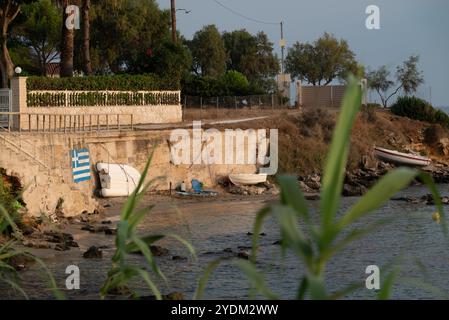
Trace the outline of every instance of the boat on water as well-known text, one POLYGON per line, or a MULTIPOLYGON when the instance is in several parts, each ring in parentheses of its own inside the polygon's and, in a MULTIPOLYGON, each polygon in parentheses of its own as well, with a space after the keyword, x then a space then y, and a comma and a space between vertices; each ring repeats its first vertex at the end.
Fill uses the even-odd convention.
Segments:
POLYGON ((230 181, 235 185, 239 186, 244 185, 255 185, 266 182, 267 178, 267 174, 230 174, 229 177, 230 181))
POLYGON ((427 166, 431 164, 431 160, 427 157, 422 156, 408 153, 404 153, 394 150, 384 149, 386 148, 374 147, 374 155, 380 160, 392 163, 399 165, 408 166, 419 167, 423 167, 427 166))
POLYGON ((128 165, 105 163, 97 163, 96 168, 98 172, 101 188, 100 193, 102 197, 117 197, 128 196, 132 194, 137 187, 141 176, 139 172, 134 168, 128 165))

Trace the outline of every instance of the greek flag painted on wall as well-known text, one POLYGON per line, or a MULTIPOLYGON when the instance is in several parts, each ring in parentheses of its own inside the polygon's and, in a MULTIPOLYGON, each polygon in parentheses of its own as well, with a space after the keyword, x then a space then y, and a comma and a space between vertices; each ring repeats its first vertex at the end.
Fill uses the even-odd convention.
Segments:
POLYGON ((72 170, 73 176, 73 182, 78 183, 85 181, 91 180, 90 165, 90 160, 89 149, 85 148, 77 150, 75 149, 71 151, 72 170))

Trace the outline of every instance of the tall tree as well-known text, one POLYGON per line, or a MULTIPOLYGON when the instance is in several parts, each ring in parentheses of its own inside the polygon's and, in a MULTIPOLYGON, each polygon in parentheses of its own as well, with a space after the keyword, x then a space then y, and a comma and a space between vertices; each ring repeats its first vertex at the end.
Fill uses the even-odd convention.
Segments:
POLYGON ((153 52, 160 42, 164 42, 166 38, 170 33, 170 13, 166 10, 161 10, 155 0, 123 0, 119 2, 115 0, 104 0, 92 2, 91 15, 91 55, 92 67, 96 73, 107 73, 134 72, 134 70, 138 70, 142 55, 153 52))
MULTIPOLYGON (((32 73, 35 69, 40 74, 45 76, 48 64, 55 61, 59 55, 60 33, 62 20, 58 8, 49 0, 38 0, 38 1, 22 6, 22 12, 20 21, 12 32, 12 39, 26 50, 26 54, 32 59, 34 66, 30 66, 31 70, 26 70, 32 73)), ((16 51, 17 47, 12 50, 16 51)))
POLYGON ((13 76, 14 72, 14 66, 10 56, 9 51, 7 46, 8 36, 9 29, 11 24, 19 14, 21 5, 31 2, 32 1, 21 0, 0 0, 0 25, 1 29, 0 38, 1 43, 0 62, 1 84, 2 88, 8 88, 9 79, 13 76))
POLYGON ((273 79, 275 75, 279 72, 280 68, 278 59, 273 51, 273 43, 269 41, 267 36, 264 32, 260 32, 256 35, 252 35, 247 31, 243 29, 230 32, 225 32, 223 35, 225 46, 228 56, 227 65, 227 70, 235 70, 244 74, 250 82, 258 84, 265 87, 269 81, 273 79))
POLYGON ((286 59, 286 71, 292 74, 293 77, 302 80, 304 80, 313 85, 327 85, 336 79, 344 80, 350 72, 354 74, 359 73, 360 67, 355 59, 355 55, 350 49, 348 43, 344 40, 338 40, 332 35, 328 33, 323 33, 325 34, 313 43, 302 43, 296 42, 288 51, 286 59))
POLYGON ((92 67, 90 51, 90 16, 91 0, 83 0, 83 42, 83 62, 84 67, 83 70, 86 75, 92 75, 93 71, 92 72, 92 67))
POLYGON ((62 22, 62 34, 61 39, 60 60, 60 77, 72 77, 74 70, 74 46, 75 30, 74 28, 70 28, 66 25, 69 17, 74 13, 67 12, 67 7, 70 5, 78 5, 78 2, 74 0, 60 0, 61 4, 63 21, 62 22))
POLYGON ((424 79, 422 71, 418 70, 419 56, 411 56, 396 68, 396 82, 392 81, 390 78, 391 74, 386 66, 382 66, 378 69, 369 71, 366 76, 369 88, 375 90, 378 94, 384 107, 388 107, 388 101, 402 89, 406 95, 414 93, 423 82, 424 84, 424 79), (396 87, 391 93, 391 89, 396 85, 396 87))
POLYGON ((210 76, 217 77, 224 73, 226 69, 226 63, 227 57, 223 40, 220 33, 215 25, 208 25, 196 32, 192 40, 189 44, 192 54, 194 71, 198 74, 205 76, 210 76))

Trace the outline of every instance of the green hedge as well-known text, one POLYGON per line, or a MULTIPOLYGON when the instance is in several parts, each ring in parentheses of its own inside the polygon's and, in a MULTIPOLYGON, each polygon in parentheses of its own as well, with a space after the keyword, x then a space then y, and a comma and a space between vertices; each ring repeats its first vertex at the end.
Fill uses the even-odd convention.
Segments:
POLYGON ((70 107, 97 106, 135 106, 158 105, 176 105, 180 103, 178 94, 170 92, 159 93, 123 92, 112 92, 108 93, 102 92, 69 92, 66 97, 65 92, 57 92, 53 93, 47 92, 28 92, 27 97, 27 107, 65 107, 66 105, 70 107), (65 100, 67 96, 68 101, 65 100))
POLYGON ((416 97, 400 97, 396 102, 390 109, 393 114, 406 117, 417 120, 440 124, 446 127, 449 127, 449 115, 442 111, 437 109, 433 108, 432 105, 425 101, 416 97))
POLYGON ((27 90, 76 90, 80 91, 111 90, 136 91, 140 90, 145 91, 172 90, 179 90, 180 86, 179 82, 177 80, 162 78, 153 74, 147 74, 145 75, 125 75, 103 76, 74 77, 70 78, 30 77, 27 80, 27 90))

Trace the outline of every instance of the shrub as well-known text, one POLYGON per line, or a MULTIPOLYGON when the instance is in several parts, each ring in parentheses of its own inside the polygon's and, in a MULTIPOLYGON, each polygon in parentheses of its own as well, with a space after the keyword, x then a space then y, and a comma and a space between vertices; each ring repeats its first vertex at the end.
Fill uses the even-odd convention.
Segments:
POLYGON ((143 75, 125 75, 103 76, 90 76, 84 77, 62 78, 38 77, 29 77, 27 80, 27 89, 30 90, 84 90, 89 91, 102 90, 145 91, 172 90, 179 90, 180 86, 179 82, 170 78, 162 78, 154 74, 147 74, 143 75))
POLYGON ((220 87, 222 87, 223 92, 225 96, 234 95, 241 96, 249 94, 249 83, 246 77, 242 74, 236 71, 231 70, 222 75, 218 80, 220 87))
POLYGON ((434 123, 438 123, 444 126, 449 127, 449 115, 440 110, 434 108, 427 102, 423 100, 416 97, 400 97, 394 105, 390 109, 393 114, 400 116, 404 116, 412 119, 434 123))
POLYGON ((192 96, 210 97, 225 96, 237 96, 258 95, 264 94, 268 93, 256 83, 250 83, 246 77, 246 76, 239 72, 231 70, 218 77, 191 75, 186 76, 182 81, 182 91, 183 95, 192 96))
MULTIPOLYGON (((0 169, 0 205, 8 212, 12 219, 14 223, 20 224, 20 220, 21 218, 18 213, 19 209, 22 208, 22 201, 17 193, 17 192, 21 190, 14 190, 14 187, 11 182, 6 175, 4 169, 0 169)), ((0 234, 4 233, 8 234, 12 232, 11 227, 10 229, 9 224, 2 215, 0 215, 0 234)))

